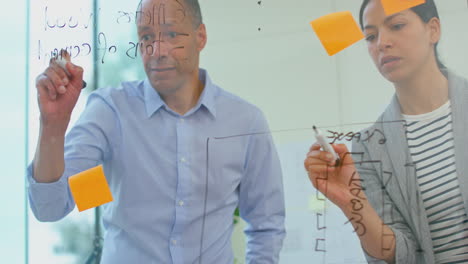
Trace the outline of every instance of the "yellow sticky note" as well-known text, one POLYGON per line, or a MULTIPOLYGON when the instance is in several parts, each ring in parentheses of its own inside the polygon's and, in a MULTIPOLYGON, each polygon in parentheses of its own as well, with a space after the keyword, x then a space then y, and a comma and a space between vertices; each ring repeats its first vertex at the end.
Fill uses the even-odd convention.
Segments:
POLYGON ((70 189, 75 201, 79 211, 81 212, 88 209, 96 207, 109 202, 113 201, 112 195, 103 171, 102 165, 98 166, 69 177, 69 183, 70 189))
POLYGON ((347 11, 330 14, 319 18, 311 22, 310 23, 313 29, 319 38, 322 44, 330 56, 334 55, 339 52, 364 38, 364 35, 353 17, 351 12, 347 11))
POLYGON ((411 8, 425 3, 427 1, 423 0, 381 0, 386 14, 388 16, 411 8))

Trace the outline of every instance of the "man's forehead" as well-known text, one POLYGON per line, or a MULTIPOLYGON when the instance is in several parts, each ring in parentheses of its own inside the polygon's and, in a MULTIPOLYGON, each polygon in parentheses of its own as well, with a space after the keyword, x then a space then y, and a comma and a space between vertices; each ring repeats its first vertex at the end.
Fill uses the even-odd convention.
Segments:
POLYGON ((152 31, 155 29, 159 30, 163 30, 165 28, 169 28, 180 25, 182 24, 180 23, 175 22, 173 23, 166 21, 166 23, 157 24, 153 25, 148 23, 138 23, 137 28, 137 29, 139 32, 148 31, 152 31))
POLYGON ((171 25, 180 24, 186 21, 187 15, 183 1, 179 0, 143 0, 140 4, 138 8, 139 14, 146 19, 140 19, 136 22, 139 24, 147 24, 149 20, 154 25, 171 25))
POLYGON ((184 9, 184 11, 186 7, 185 4, 183 0, 143 0, 140 5, 141 7, 145 9, 150 8, 154 9, 155 8, 161 8, 165 7, 169 9, 184 9))

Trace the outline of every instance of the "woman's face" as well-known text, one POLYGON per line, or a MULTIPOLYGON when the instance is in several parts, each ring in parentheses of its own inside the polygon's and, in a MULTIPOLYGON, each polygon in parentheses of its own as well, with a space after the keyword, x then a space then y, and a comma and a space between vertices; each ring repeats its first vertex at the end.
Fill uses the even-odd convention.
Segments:
POLYGON ((440 26, 438 18, 431 19, 427 24, 423 22, 419 16, 411 10, 407 10, 390 16, 386 16, 381 1, 371 0, 365 9, 363 15, 363 25, 369 52, 380 73, 388 80, 394 83, 403 82, 425 69, 432 63, 436 64, 434 46, 438 41, 440 37, 440 26))

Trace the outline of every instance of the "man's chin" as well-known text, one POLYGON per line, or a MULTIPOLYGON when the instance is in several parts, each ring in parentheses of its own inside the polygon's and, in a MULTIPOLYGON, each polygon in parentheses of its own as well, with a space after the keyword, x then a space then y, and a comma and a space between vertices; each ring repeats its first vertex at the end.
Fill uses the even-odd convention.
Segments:
POLYGON ((170 93, 170 91, 174 90, 174 84, 171 80, 151 79, 150 78, 150 82, 152 86, 157 92, 161 94, 165 94, 170 93))
POLYGON ((147 75, 152 84, 157 84, 168 83, 174 80, 174 78, 176 77, 165 74, 164 75, 158 74, 156 74, 152 72, 149 72, 151 73, 147 75))

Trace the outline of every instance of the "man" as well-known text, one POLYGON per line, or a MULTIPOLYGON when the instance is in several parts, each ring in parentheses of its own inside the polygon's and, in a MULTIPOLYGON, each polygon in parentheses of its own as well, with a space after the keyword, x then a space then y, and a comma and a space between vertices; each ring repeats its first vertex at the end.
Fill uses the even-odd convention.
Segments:
POLYGON ((241 216, 247 221, 247 263, 277 263, 284 236, 284 202, 281 171, 276 151, 270 135, 261 133, 269 130, 266 121, 259 109, 213 84, 205 70, 199 68, 199 54, 207 42, 207 35, 197 0, 146 0, 141 3, 137 18, 140 51, 147 77, 144 81, 122 83, 120 88, 100 89, 89 96, 86 108, 75 125, 65 137, 71 113, 81 91, 83 69, 70 62, 66 64, 68 75, 54 60, 36 82, 41 119, 40 137, 34 161, 28 168, 30 207, 40 221, 57 221, 72 211, 75 205, 67 184, 68 177, 102 163, 115 201, 104 206, 103 220, 107 231, 105 237, 101 263, 234 263, 230 240, 233 227, 233 211, 239 206, 241 216))

